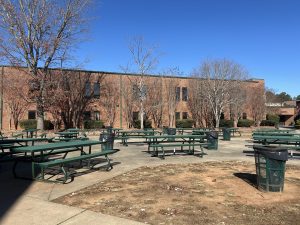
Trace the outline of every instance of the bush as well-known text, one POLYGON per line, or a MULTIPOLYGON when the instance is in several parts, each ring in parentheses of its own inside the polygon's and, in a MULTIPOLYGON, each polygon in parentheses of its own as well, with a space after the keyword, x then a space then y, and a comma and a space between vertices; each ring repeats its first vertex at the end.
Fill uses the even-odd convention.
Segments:
POLYGON ((260 124, 260 126, 274 126, 278 124, 272 120, 262 120, 260 124))
POLYGON ((280 120, 280 117, 278 115, 272 114, 267 114, 266 116, 266 120, 272 121, 276 124, 278 124, 280 120))
POLYGON ((300 129, 300 119, 298 119, 297 121, 296 119, 295 125, 294 125, 296 129, 300 129))
MULTIPOLYGON (((152 124, 151 120, 144 120, 144 128, 152 128, 152 124)), ((137 129, 141 129, 140 128, 141 123, 140 120, 137 120, 133 121, 133 127, 137 129)))
POLYGON ((176 127, 179 128, 192 128, 194 123, 194 121, 190 119, 183 119, 181 120, 177 120, 176 123, 176 127))
POLYGON ((244 119, 240 119, 237 124, 238 127, 250 127, 254 125, 254 121, 252 120, 244 119))
MULTIPOLYGON (((37 120, 33 119, 29 119, 27 120, 21 120, 20 123, 20 127, 23 129, 36 129, 37 127, 37 120)), ((54 127, 53 123, 49 120, 44 120, 44 130, 53 130, 54 128, 54 127)))
POLYGON ((44 130, 53 130, 54 128, 54 124, 49 120, 44 120, 44 130))
POLYGON ((233 127, 234 125, 234 121, 232 120, 228 120, 222 119, 221 121, 220 119, 219 127, 233 127))
POLYGON ((84 124, 84 129, 100 129, 104 127, 104 125, 103 121, 97 120, 86 120, 85 122, 84 120, 83 126, 84 124))
POLYGON ((37 120, 33 119, 29 119, 27 120, 21 120, 20 123, 20 127, 23 129, 36 129, 37 127, 37 120))

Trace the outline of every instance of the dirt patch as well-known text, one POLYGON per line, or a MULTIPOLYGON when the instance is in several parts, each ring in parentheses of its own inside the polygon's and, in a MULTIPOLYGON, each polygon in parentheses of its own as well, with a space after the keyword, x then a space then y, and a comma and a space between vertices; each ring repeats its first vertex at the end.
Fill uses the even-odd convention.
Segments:
POLYGON ((259 191, 255 186, 255 165, 244 162, 231 162, 208 162, 196 164, 187 164, 165 165, 154 167, 142 167, 100 183, 54 200, 56 202, 107 214, 153 224, 273 224, 300 224, 300 167, 294 166, 287 166, 284 193, 267 193, 259 191))

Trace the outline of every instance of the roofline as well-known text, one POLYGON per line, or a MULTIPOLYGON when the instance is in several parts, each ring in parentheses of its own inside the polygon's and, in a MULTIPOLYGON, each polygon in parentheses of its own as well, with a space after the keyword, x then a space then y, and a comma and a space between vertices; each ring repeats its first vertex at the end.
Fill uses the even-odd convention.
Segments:
MULTIPOLYGON (((99 71, 91 70, 77 69, 59 68, 48 68, 51 70, 57 70, 70 71, 83 72, 94 73, 98 73, 114 75, 132 76, 142 76, 141 75, 142 74, 131 73, 115 72, 99 71)), ((156 77, 171 78, 190 79, 206 79, 204 78, 199 78, 184 76, 180 76, 164 75, 146 74, 143 75, 144 76, 156 77)), ((244 80, 244 82, 258 83, 260 81, 264 81, 264 79, 256 78, 251 78, 247 80, 244 80)), ((4 65, 0 65, 0 67, 15 68, 28 68, 24 66, 18 66, 4 65)))

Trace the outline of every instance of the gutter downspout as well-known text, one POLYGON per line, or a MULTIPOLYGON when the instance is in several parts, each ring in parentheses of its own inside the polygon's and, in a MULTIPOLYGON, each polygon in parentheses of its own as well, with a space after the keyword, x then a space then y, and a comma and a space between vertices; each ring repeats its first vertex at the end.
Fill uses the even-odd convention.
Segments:
POLYGON ((0 84, 1 89, 0 90, 0 128, 2 131, 3 127, 3 88, 4 72, 4 67, 1 67, 1 71, 0 84))
POLYGON ((123 108, 122 104, 123 100, 123 82, 122 75, 120 75, 120 97, 119 95, 120 101, 119 107, 120 117, 120 128, 123 128, 122 124, 123 112, 122 114, 123 108))

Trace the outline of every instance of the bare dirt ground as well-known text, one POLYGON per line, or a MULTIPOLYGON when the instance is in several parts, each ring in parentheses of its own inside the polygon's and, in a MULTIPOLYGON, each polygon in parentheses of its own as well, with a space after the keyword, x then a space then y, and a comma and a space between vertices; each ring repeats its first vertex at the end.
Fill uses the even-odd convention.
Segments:
POLYGON ((300 224, 300 166, 287 166, 284 193, 268 193, 259 191, 256 187, 255 164, 239 161, 228 161, 226 162, 208 162, 196 164, 187 164, 165 165, 154 167, 142 167, 100 183, 54 200, 55 202, 87 209, 98 212, 152 224, 252 224, 288 224, 295 225, 300 224))

